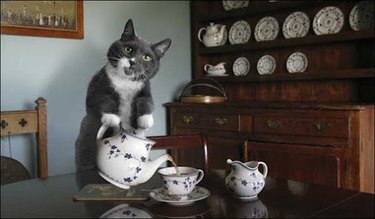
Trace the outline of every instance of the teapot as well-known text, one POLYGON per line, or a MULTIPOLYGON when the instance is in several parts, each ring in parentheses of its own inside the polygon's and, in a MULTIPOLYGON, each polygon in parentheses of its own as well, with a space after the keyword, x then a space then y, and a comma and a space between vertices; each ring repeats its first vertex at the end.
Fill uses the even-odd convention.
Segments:
POLYGON ((268 167, 264 162, 258 161, 251 161, 244 163, 240 161, 233 161, 228 158, 227 163, 231 165, 231 171, 229 175, 225 179, 225 185, 228 190, 237 198, 244 200, 252 200, 257 198, 257 196, 262 190, 265 184, 265 179, 267 175, 268 171, 268 167), (258 169, 259 165, 263 165, 263 175, 258 169))
POLYGON ((96 159, 98 168, 98 174, 108 182, 122 189, 128 189, 133 186, 143 183, 149 180, 161 164, 167 161, 172 161, 171 155, 167 154, 161 156, 152 161, 148 161, 150 151, 152 147, 156 142, 148 139, 141 138, 121 128, 113 136, 102 139, 104 134, 108 128, 108 126, 103 124, 99 129, 97 135, 97 155, 96 159))
POLYGON ((221 24, 217 24, 212 23, 211 22, 209 26, 200 28, 200 29, 198 33, 198 39, 207 47, 211 47, 224 45, 227 39, 227 33, 226 26, 221 24), (203 36, 203 40, 202 37, 201 38, 203 31, 205 31, 205 33, 203 36))
POLYGON ((222 74, 226 73, 226 70, 224 65, 227 63, 224 62, 222 62, 214 66, 209 64, 207 64, 204 66, 204 70, 209 74, 222 74))

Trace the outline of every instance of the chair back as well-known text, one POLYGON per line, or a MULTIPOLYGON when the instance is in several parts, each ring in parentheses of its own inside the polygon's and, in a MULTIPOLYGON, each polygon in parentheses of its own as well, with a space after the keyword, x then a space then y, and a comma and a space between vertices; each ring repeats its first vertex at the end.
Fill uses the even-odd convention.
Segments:
POLYGON ((205 134, 201 133, 202 134, 177 135, 155 136, 147 137, 157 143, 151 148, 154 150, 166 149, 173 159, 178 166, 190 166, 200 168, 207 172, 209 167, 209 163, 207 151, 207 138, 205 134))
POLYGON ((36 106, 34 110, 28 110, 6 111, 1 111, 1 136, 15 135, 26 134, 35 134, 36 138, 37 148, 37 164, 38 168, 37 174, 39 178, 44 178, 48 177, 48 169, 47 146, 47 111, 46 100, 40 96, 35 102, 36 106))

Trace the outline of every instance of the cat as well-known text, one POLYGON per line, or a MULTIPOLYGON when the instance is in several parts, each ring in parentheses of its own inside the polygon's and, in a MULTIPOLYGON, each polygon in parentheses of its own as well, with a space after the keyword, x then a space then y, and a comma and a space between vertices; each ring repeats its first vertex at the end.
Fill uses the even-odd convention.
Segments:
POLYGON ((120 39, 112 43, 107 52, 107 57, 108 61, 105 66, 94 75, 88 86, 86 98, 86 114, 81 122, 80 132, 75 144, 75 162, 77 172, 85 170, 89 170, 96 169, 96 134, 101 125, 104 124, 111 128, 108 133, 118 131, 121 127, 125 130, 130 130, 139 137, 145 137, 145 131, 153 126, 153 115, 154 105, 150 87, 150 80, 158 72, 160 64, 160 60, 169 48, 171 44, 171 39, 167 38, 155 44, 144 41, 136 35, 132 20, 130 19, 126 22, 125 27, 120 39))

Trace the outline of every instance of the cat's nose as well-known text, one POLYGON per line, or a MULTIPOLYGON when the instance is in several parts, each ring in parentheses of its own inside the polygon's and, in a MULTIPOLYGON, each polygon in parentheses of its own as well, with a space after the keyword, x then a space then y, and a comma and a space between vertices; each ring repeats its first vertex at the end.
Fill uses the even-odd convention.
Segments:
POLYGON ((134 65, 136 63, 134 61, 129 59, 129 61, 130 67, 134 65))

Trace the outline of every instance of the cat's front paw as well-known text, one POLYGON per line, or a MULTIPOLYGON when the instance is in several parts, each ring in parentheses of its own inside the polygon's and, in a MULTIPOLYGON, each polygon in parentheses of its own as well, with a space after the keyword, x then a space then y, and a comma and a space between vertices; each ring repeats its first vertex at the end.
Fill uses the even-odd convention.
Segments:
POLYGON ((101 116, 101 121, 103 125, 105 125, 109 127, 112 127, 116 129, 119 129, 121 120, 120 117, 114 114, 103 113, 102 118, 101 116))
POLYGON ((152 114, 147 114, 142 116, 141 116, 137 118, 137 122, 138 128, 147 129, 148 129, 152 127, 154 123, 153 116, 152 114))

